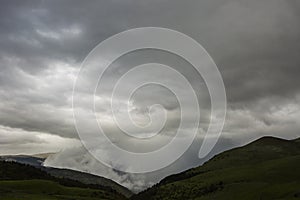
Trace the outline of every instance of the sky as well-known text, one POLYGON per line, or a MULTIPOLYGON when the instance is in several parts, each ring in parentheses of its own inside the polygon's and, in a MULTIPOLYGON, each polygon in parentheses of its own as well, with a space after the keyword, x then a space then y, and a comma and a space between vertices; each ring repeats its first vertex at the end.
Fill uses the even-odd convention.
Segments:
MULTIPOLYGON (((166 176, 201 164, 214 154, 252 141, 260 137, 268 135, 291 139, 299 137, 300 120, 300 2, 296 0, 226 0, 222 1, 214 0, 197 1, 163 0, 146 1, 142 0, 82 1, 71 0, 57 1, 10 1, 2 0, 0 11, 0 155, 21 154, 32 154, 48 152, 59 152, 47 159, 45 165, 71 168, 96 174, 110 178, 137 192, 155 183, 166 176), (214 60, 223 78, 227 97, 227 114, 222 134, 217 144, 206 159, 198 159, 197 154, 202 140, 201 134, 206 130, 209 123, 210 111, 209 95, 203 79, 194 72, 190 64, 172 54, 156 50, 143 50, 125 55, 115 62, 106 73, 105 79, 100 84, 104 91, 111 90, 114 82, 133 66, 154 61, 172 66, 186 76, 195 88, 201 110, 199 136, 183 156, 170 166, 154 172, 143 174, 130 174, 121 172, 124 166, 112 169, 101 164, 94 159, 81 144, 74 123, 72 105, 72 97, 73 85, 84 59, 95 46, 110 36, 126 30, 139 27, 162 27, 179 31, 191 37, 201 44, 214 60)), ((116 127, 112 124, 108 114, 109 104, 109 96, 106 92, 99 94, 96 105, 97 117, 106 119, 104 126, 118 145, 130 151, 149 151, 165 144, 178 126, 180 111, 178 102, 173 94, 165 88, 157 86, 146 86, 135 93, 131 106, 136 120, 142 124, 149 123, 149 106, 160 103, 169 116, 161 136, 149 145, 142 144, 130 145, 132 141, 123 138, 116 127)), ((85 103, 82 97, 81 108, 85 111, 85 103)), ((120 96, 119 104, 127 103, 120 96)), ((89 116, 82 116, 88 124, 89 116)), ((141 79, 150 75, 141 75, 141 79)))

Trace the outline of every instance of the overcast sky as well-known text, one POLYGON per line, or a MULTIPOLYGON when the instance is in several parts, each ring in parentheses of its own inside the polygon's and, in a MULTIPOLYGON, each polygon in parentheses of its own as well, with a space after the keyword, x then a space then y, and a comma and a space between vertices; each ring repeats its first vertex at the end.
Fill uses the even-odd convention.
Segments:
MULTIPOLYGON (((214 60, 222 75, 227 95, 227 115, 222 135, 212 154, 233 147, 244 144, 264 135, 271 135, 289 139, 299 137, 300 117, 300 2, 296 0, 209 0, 205 1, 157 0, 147 1, 135 0, 89 1, 1 1, 0 16, 0 154, 31 154, 45 152, 61 152, 47 160, 48 165, 74 168, 105 176, 117 181, 128 187, 138 190, 156 182, 165 176, 200 164, 204 161, 197 158, 201 136, 175 164, 157 172, 140 175, 124 174, 100 165, 88 154, 79 141, 74 124, 72 108, 72 92, 73 84, 82 62, 89 52, 99 43, 108 37, 131 28, 152 26, 170 28, 186 34, 198 41, 208 52, 214 60)), ((194 74, 189 64, 174 55, 159 51, 146 50, 126 55, 111 66, 102 85, 108 90, 114 81, 133 66, 153 61, 171 65, 187 77, 192 83, 203 82, 201 78, 194 74)), ((134 98, 134 106, 138 119, 147 120, 146 108, 154 103, 162 104, 167 111, 170 118, 162 133, 171 134, 178 124, 178 102, 170 92, 160 87, 151 87, 137 92, 134 98)), ((206 130, 208 121, 210 105, 205 85, 195 88, 202 110, 199 132, 206 130)), ((103 93, 100 102, 96 105, 98 114, 104 117, 109 106, 103 93)), ((132 147, 118 137, 119 145, 130 150, 142 150, 139 146, 132 147)), ((113 136, 118 131, 107 122, 106 126, 113 136)), ((166 141, 160 139, 154 144, 159 146, 166 141)), ((154 147, 150 145, 148 150, 154 147)))

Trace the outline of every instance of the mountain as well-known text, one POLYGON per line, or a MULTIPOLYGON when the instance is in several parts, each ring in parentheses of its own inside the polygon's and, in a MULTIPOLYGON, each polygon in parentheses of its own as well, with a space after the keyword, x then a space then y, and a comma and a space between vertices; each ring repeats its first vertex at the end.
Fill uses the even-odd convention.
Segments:
POLYGON ((59 178, 55 177, 40 169, 33 166, 23 164, 10 161, 0 161, 0 194, 1 200, 22 199, 47 199, 51 200, 58 199, 80 199, 84 200, 91 199, 110 199, 112 200, 116 199, 118 200, 125 199, 127 198, 110 187, 93 184, 85 184, 78 181, 73 180, 65 178, 59 178))
POLYGON ((62 169, 47 167, 43 168, 43 170, 44 170, 53 176, 59 178, 65 178, 78 181, 85 184, 94 184, 109 187, 126 197, 130 197, 133 193, 128 189, 113 181, 109 179, 91 174, 77 171, 68 169, 62 169))
MULTIPOLYGON (((96 185, 100 187, 107 187, 126 197, 130 197, 132 194, 132 192, 126 188, 115 182, 109 179, 102 177, 90 174, 69 169, 62 169, 49 167, 45 167, 42 165, 46 157, 33 155, 34 156, 20 155, 17 155, 13 156, 4 156, 0 157, 0 162, 1 160, 3 161, 16 163, 23 164, 35 167, 38 171, 42 171, 54 178, 61 179, 66 179, 74 181, 79 182, 85 185, 96 185)), ((21 177, 23 176, 20 171, 19 173, 16 173, 21 177)), ((35 175, 34 178, 36 178, 35 175)), ((14 178, 17 179, 17 177, 14 178)), ((1 168, 0 171, 1 173, 1 168)))
POLYGON ((287 140, 271 137, 263 137, 245 146, 233 149, 222 153, 214 157, 203 165, 178 174, 172 175, 164 179, 159 183, 148 189, 130 198, 134 200, 147 199, 197 199, 201 200, 212 199, 245 199, 291 199, 300 198, 300 139, 292 140, 287 140))
POLYGON ((25 164, 37 167, 42 167, 42 165, 44 161, 46 158, 42 158, 33 156, 23 155, 10 155, 6 156, 0 156, 0 160, 5 161, 10 161, 19 163, 24 164, 25 164))
POLYGON ((176 174, 167 177, 152 187, 138 194, 132 196, 132 194, 129 190, 110 180, 102 177, 67 169, 60 169, 41 166, 46 156, 4 156, 0 157, 0 194, 1 200, 12 199, 85 199, 124 199, 129 198, 133 200, 170 199, 196 199, 200 200, 215 199, 233 200, 236 199, 296 199, 300 198, 300 139, 291 140, 287 140, 271 137, 263 137, 242 147, 237 148, 227 151, 215 156, 201 166, 176 174))

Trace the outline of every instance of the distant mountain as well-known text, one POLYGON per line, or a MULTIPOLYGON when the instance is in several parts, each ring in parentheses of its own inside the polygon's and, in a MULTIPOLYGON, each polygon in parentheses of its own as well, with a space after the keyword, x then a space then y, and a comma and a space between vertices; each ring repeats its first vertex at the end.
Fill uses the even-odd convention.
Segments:
POLYGON ((233 149, 222 153, 214 157, 202 166, 191 169, 184 172, 167 177, 151 188, 150 188, 130 198, 136 200, 143 199, 197 199, 201 200, 212 199, 241 199, 245 200, 249 199, 289 199, 300 198, 300 139, 292 140, 287 140, 271 137, 264 137, 245 146, 233 149))
POLYGON ((80 183, 90 185, 97 185, 101 187, 104 186, 104 187, 108 187, 127 197, 129 197, 133 194, 131 191, 117 183, 109 179, 102 177, 82 172, 69 169, 62 169, 49 167, 45 167, 42 165, 46 157, 44 156, 37 156, 15 155, 13 156, 2 156, 1 155, 0 160, 8 162, 15 162, 17 163, 29 165, 39 169, 54 177, 61 179, 67 179, 80 182, 80 183))
POLYGON ((24 155, 10 155, 8 156, 0 156, 0 160, 5 161, 13 161, 18 163, 25 164, 37 167, 42 167, 43 161, 44 163, 45 158, 36 157, 32 156, 24 155))

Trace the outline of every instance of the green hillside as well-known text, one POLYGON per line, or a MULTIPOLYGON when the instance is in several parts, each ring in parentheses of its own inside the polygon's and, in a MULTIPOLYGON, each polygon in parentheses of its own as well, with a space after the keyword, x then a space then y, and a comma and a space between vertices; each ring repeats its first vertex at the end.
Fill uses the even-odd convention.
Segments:
POLYGON ((7 163, 1 167, 1 162, 0 164, 1 170, 0 168, 0 173, 3 172, 0 176, 2 179, 7 175, 9 180, 13 178, 17 180, 22 179, 29 179, 33 178, 29 174, 34 173, 33 179, 38 177, 42 179, 46 177, 40 176, 46 174, 41 171, 47 172, 45 173, 53 178, 54 177, 61 181, 64 180, 74 180, 72 181, 83 183, 84 185, 103 186, 107 188, 110 188, 125 196, 125 197, 129 197, 133 194, 130 190, 119 184, 109 179, 99 176, 83 172, 77 171, 71 169, 67 169, 48 167, 43 166, 42 164, 46 159, 42 157, 50 154, 44 154, 40 155, 35 155, 31 156, 27 155, 12 155, 0 156, 0 161, 9 161, 14 163, 25 164, 23 167, 22 165, 10 164, 14 166, 12 166, 8 163, 7 163), (14 165, 15 166, 18 166, 18 169, 25 168, 26 173, 15 173, 14 165), (35 167, 35 168, 24 167, 28 165, 35 167), (36 168, 41 169, 37 171, 36 168))
POLYGON ((299 139, 289 141, 281 139, 269 137, 264 137, 243 147, 237 148, 220 154, 216 156, 202 166, 188 170, 182 173, 170 176, 164 179, 158 184, 147 190, 139 194, 132 197, 132 199, 197 199, 201 200, 208 199, 231 199, 241 199, 245 200, 250 199, 300 199, 300 144, 299 139))
POLYGON ((128 189, 121 185, 109 179, 91 174, 86 173, 72 170, 68 169, 61 169, 49 167, 40 168, 45 171, 51 175, 52 176, 59 178, 63 178, 77 181, 86 184, 91 185, 91 184, 95 185, 108 187, 127 197, 131 197, 133 193, 128 189))
POLYGON ((13 162, 0 161, 0 200, 35 199, 44 199, 42 200, 53 199, 79 200, 96 199, 125 199, 125 197, 117 192, 113 189, 109 187, 92 184, 86 184, 76 181, 70 179, 53 177, 46 172, 32 166, 22 164, 13 162))
POLYGON ((64 199, 69 200, 80 200, 113 199, 123 199, 116 195, 106 191, 102 190, 92 189, 87 188, 69 187, 63 186, 57 182, 44 180, 17 180, 19 181, 13 180, 15 181, 0 181, 0 194, 1 200, 17 200, 22 199, 39 200, 43 199, 44 200, 60 200, 64 199))

